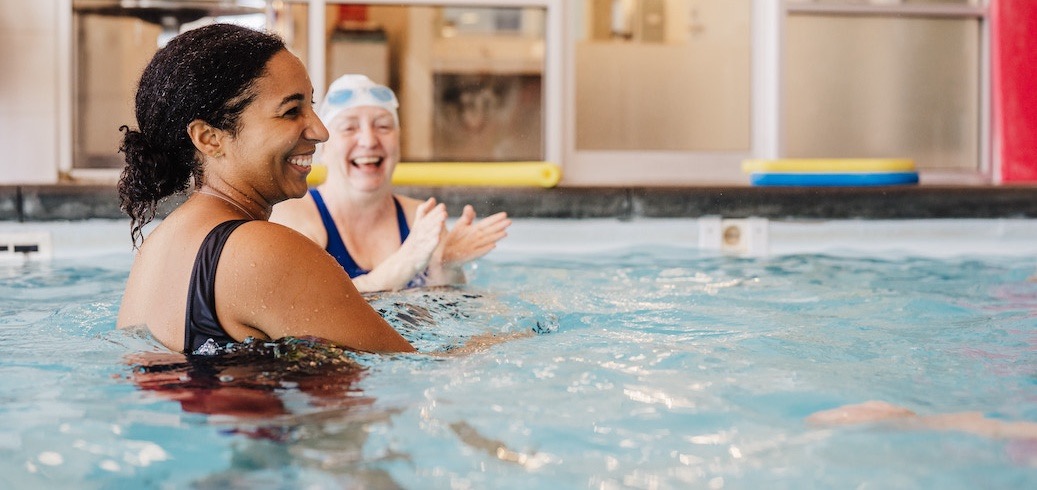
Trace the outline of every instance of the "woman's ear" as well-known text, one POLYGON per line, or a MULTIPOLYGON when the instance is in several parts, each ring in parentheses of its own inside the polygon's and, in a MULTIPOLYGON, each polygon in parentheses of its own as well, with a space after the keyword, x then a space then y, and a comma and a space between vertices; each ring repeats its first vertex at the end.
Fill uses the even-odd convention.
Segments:
POLYGON ((222 141, 222 132, 200 119, 196 119, 189 123, 187 130, 190 137, 195 147, 204 155, 213 158, 219 158, 223 156, 222 141))

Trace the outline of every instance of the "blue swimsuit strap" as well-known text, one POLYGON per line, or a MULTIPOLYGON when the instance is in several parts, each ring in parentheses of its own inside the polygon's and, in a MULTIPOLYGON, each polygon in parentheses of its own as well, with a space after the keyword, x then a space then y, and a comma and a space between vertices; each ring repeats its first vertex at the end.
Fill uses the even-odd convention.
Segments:
MULTIPOLYGON (((327 234, 327 243, 326 250, 340 263, 351 278, 368 273, 369 271, 361 268, 349 253, 329 211, 319 191, 315 188, 311 188, 309 192, 316 204, 327 234)), ((398 199, 393 196, 397 217, 401 243, 409 236, 409 231, 404 210, 398 199)))
POLYGON ((401 244, 406 240, 409 235, 409 227, 407 223, 406 216, 400 201, 394 196, 393 197, 396 210, 401 244))
POLYGON ((363 269, 359 268, 355 261, 349 254, 326 205, 319 191, 315 188, 310 188, 309 193, 314 200, 320 214, 324 226, 326 230, 327 240, 326 251, 330 253, 344 268, 351 278, 367 273, 363 269))

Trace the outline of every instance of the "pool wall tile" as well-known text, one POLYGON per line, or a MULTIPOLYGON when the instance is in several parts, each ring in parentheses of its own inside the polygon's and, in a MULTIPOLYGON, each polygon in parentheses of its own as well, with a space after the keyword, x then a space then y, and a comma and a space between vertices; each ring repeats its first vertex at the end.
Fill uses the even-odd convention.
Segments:
POLYGON ((117 193, 113 187, 75 186, 26 186, 21 188, 22 210, 22 217, 24 221, 78 220, 96 218, 108 218, 114 219, 126 217, 119 210, 117 193))
POLYGON ((759 217, 775 219, 914 219, 961 218, 1014 218, 1037 217, 1037 187, 912 186, 892 187, 766 187, 639 188, 631 190, 631 206, 635 216, 659 218, 682 217, 697 217, 715 215, 732 218, 759 217))
MULTIPOLYGON (((759 217, 774 219, 923 219, 946 218, 1037 218, 1037 186, 962 186, 821 187, 560 187, 548 189, 511 187, 397 187, 398 193, 421 199, 431 196, 446 204, 451 216, 457 217, 465 204, 473 204, 480 217, 506 210, 514 218, 695 218, 705 216, 721 216, 730 218, 759 217)), ((0 221, 40 221, 101 219, 124 219, 115 185, 66 184, 43 186, 0 186, 0 221)), ((177 194, 160 202, 157 217, 164 217, 186 198, 177 194)))
POLYGON ((0 221, 20 221, 19 208, 20 198, 19 193, 19 189, 15 187, 4 187, 0 186, 0 221))
POLYGON ((398 193, 421 199, 431 196, 442 202, 446 203, 450 216, 458 217, 465 204, 473 204, 479 217, 505 210, 512 217, 547 218, 625 218, 631 216, 629 193, 625 188, 557 188, 553 189, 482 187, 397 187, 398 193))

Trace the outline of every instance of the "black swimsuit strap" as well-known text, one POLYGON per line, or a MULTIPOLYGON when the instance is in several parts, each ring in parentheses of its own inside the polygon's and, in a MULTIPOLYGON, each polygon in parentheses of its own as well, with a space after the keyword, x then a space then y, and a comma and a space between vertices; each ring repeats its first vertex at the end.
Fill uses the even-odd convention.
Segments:
POLYGON ((231 220, 219 224, 210 231, 203 241, 197 254, 190 280, 186 313, 184 353, 191 354, 211 338, 220 348, 236 341, 220 325, 216 312, 215 295, 215 285, 216 269, 225 244, 232 232, 249 220, 231 220))

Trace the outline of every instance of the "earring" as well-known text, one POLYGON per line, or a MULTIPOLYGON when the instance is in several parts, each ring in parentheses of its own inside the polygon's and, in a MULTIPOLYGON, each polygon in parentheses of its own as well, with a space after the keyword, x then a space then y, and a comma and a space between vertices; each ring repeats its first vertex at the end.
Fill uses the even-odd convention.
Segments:
POLYGON ((212 156, 215 158, 221 158, 223 155, 222 151, 216 151, 212 156))

